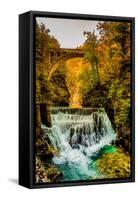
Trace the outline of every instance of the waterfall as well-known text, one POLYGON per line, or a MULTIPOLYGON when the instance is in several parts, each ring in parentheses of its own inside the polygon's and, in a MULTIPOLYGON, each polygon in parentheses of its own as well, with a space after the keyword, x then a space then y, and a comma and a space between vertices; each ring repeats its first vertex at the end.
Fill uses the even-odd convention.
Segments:
MULTIPOLYGON (((102 108, 81 108, 77 109, 69 108, 61 108, 59 107, 51 109, 52 128, 47 128, 48 131, 45 132, 44 137, 47 133, 53 147, 59 150, 60 154, 59 156, 54 156, 53 163, 60 166, 64 172, 65 178, 67 180, 85 180, 89 177, 93 178, 97 176, 96 170, 91 170, 92 166, 92 162, 93 162, 91 158, 103 147, 110 144, 117 137, 113 129, 110 121, 104 109, 102 108)), ((42 126, 43 130, 47 127, 42 126)))

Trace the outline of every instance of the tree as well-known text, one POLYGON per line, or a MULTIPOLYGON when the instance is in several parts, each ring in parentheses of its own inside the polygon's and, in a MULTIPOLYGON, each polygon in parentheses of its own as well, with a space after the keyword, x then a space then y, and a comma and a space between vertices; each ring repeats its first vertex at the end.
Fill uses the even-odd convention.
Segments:
POLYGON ((87 58, 88 60, 91 64, 92 66, 92 70, 95 77, 95 79, 97 79, 96 81, 100 82, 98 67, 99 57, 98 59, 97 48, 98 44, 97 35, 96 37, 94 30, 92 33, 90 32, 83 31, 85 32, 83 33, 87 38, 84 44, 85 56, 86 60, 87 58))
POLYGON ((114 111, 114 123, 118 134, 118 138, 123 138, 123 141, 130 140, 128 135, 130 135, 130 121, 131 106, 130 102, 131 98, 131 91, 130 93, 131 85, 130 87, 131 82, 130 78, 131 76, 130 72, 131 72, 131 31, 130 22, 103 22, 98 24, 98 29, 100 34, 99 47, 99 54, 101 58, 99 64, 102 69, 102 73, 105 74, 105 79, 103 79, 103 84, 107 86, 108 91, 107 96, 107 101, 110 100, 112 106, 114 111))
POLYGON ((55 37, 50 35, 50 30, 46 28, 44 24, 38 25, 36 21, 36 101, 39 102, 44 103, 48 102, 55 105, 59 106, 60 105, 68 105, 69 103, 69 94, 68 89, 66 85, 65 76, 66 72, 64 66, 60 67, 55 73, 50 81, 48 81, 48 71, 49 73, 51 67, 49 61, 49 50, 52 48, 57 49, 61 48, 56 38, 55 37))

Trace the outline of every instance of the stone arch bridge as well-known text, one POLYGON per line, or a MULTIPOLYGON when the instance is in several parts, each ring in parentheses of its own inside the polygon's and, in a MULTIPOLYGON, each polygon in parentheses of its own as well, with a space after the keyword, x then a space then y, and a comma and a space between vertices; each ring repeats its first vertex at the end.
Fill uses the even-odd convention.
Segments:
POLYGON ((80 49, 63 48, 57 49, 51 49, 53 48, 49 49, 49 63, 51 67, 51 69, 48 76, 48 82, 51 79, 54 73, 61 65, 62 64, 66 61, 71 58, 82 57, 84 56, 84 51, 80 49))
MULTIPOLYGON (((51 79, 54 73, 63 63, 69 59, 79 57, 83 57, 84 55, 84 51, 80 49, 62 48, 58 49, 52 48, 54 49, 50 48, 48 52, 48 60, 50 67, 50 69, 48 77, 48 82, 51 79)), ((46 125, 46 126, 51 127, 51 125, 50 104, 47 102, 36 102, 36 136, 39 137, 40 137, 40 132, 41 122, 46 125)))

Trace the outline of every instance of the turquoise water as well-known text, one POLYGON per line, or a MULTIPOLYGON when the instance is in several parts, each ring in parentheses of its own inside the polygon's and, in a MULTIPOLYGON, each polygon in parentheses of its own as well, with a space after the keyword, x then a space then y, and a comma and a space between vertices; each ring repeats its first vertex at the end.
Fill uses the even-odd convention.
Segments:
POLYGON ((98 171, 95 166, 95 160, 99 157, 104 153, 112 152, 117 151, 115 147, 111 146, 112 141, 115 141, 116 135, 113 129, 110 121, 104 109, 100 110, 96 109, 83 109, 78 111, 71 109, 66 109, 62 110, 62 108, 55 109, 52 114, 52 128, 47 128, 43 126, 42 128, 47 129, 46 134, 45 132, 44 138, 48 135, 52 145, 55 148, 59 150, 59 155, 54 157, 52 161, 62 173, 63 175, 63 181, 88 180, 99 178, 102 178, 102 175, 98 171))
POLYGON ((58 166, 57 164, 58 169, 63 173, 63 181, 70 181, 85 180, 90 180, 100 176, 100 174, 94 166, 92 168, 92 161, 88 167, 89 173, 85 173, 87 172, 85 171, 80 167, 76 165, 71 165, 68 163, 60 165, 58 166))
POLYGON ((88 170, 90 174, 87 174, 85 170, 84 172, 84 169, 77 165, 72 165, 69 163, 68 162, 60 165, 57 165, 57 167, 63 174, 63 181, 87 180, 90 180, 98 178, 103 178, 103 176, 98 170, 95 165, 95 161, 99 159, 103 154, 111 153, 115 153, 117 150, 117 148, 111 145, 106 145, 90 159, 90 163, 88 165, 88 170))

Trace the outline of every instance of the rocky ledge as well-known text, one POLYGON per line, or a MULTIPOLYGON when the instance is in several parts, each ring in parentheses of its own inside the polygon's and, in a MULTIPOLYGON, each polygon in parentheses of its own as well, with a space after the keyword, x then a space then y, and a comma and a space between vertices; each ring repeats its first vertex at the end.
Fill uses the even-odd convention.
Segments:
POLYGON ((56 182, 60 181, 61 177, 62 179, 62 174, 55 166, 50 164, 49 166, 48 164, 46 168, 43 162, 42 162, 38 156, 36 158, 36 183, 43 183, 52 182, 56 182))
POLYGON ((130 172, 131 172, 130 168, 131 162, 130 164, 131 160, 129 154, 125 154, 120 148, 119 150, 113 153, 106 153, 101 156, 101 158, 100 158, 96 161, 96 165, 101 174, 106 178, 125 178, 130 177, 130 172))

